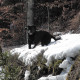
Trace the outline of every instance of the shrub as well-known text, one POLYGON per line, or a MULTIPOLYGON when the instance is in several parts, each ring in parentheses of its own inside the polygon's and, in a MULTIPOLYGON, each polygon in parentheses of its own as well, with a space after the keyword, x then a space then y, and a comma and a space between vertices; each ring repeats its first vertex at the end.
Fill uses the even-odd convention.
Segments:
POLYGON ((37 60, 33 65, 28 68, 29 72, 30 70, 29 80, 36 80, 41 77, 44 76, 48 76, 50 74, 57 75, 61 73, 62 69, 60 67, 59 69, 59 64, 62 63, 62 60, 55 60, 52 62, 50 62, 52 63, 48 65, 50 66, 46 66, 46 64, 44 64, 48 61, 44 58, 43 57, 42 53, 41 55, 37 56, 37 60))
MULTIPOLYGON (((10 53, 6 52, 4 53, 0 53, 0 66, 4 67, 3 68, 2 72, 4 75, 4 79, 2 80, 24 80, 24 72, 23 74, 24 64, 20 61, 18 60, 18 56, 16 55, 12 56, 10 53)), ((25 71, 25 70, 24 69, 24 71, 25 71)))

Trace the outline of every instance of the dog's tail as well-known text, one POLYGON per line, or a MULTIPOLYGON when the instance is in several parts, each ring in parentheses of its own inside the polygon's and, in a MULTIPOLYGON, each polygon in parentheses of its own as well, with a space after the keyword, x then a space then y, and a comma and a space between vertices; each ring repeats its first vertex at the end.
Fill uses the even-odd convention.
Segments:
POLYGON ((52 38, 56 41, 61 39, 61 37, 60 36, 56 37, 51 35, 51 39, 52 38))

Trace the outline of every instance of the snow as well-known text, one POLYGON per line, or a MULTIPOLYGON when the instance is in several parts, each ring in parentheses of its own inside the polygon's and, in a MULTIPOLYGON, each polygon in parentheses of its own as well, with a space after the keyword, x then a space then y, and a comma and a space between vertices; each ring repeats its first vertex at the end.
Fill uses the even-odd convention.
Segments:
POLYGON ((2 73, 3 69, 1 65, 0 68, 0 80, 4 79, 4 73, 2 73))
POLYGON ((61 68, 65 69, 69 67, 71 63, 72 64, 73 63, 72 59, 68 57, 69 58, 67 58, 58 66, 61 68))
POLYGON ((28 80, 28 76, 30 75, 30 72, 26 70, 25 72, 25 76, 24 80, 28 80))
POLYGON ((38 47, 35 49, 28 49, 27 46, 27 44, 24 48, 24 46, 20 48, 16 48, 12 50, 11 51, 12 55, 16 54, 16 53, 20 56, 18 57, 23 63, 24 61, 25 65, 33 65, 31 64, 37 60, 37 58, 36 57, 44 52, 47 48, 42 48, 41 45, 38 49, 38 47))
MULTIPOLYGON (((28 49, 28 45, 25 45, 19 48, 12 49, 10 52, 12 53, 12 55, 18 54, 18 59, 20 59, 23 63, 24 61, 25 65, 33 65, 35 61, 36 62, 37 61, 37 57, 40 55, 43 55, 43 59, 44 57, 47 61, 46 65, 49 66, 50 63, 55 59, 61 59, 65 58, 65 60, 58 66, 61 68, 63 68, 63 70, 60 75, 54 76, 50 75, 46 77, 42 77, 39 79, 37 80, 65 80, 68 73, 70 69, 72 64, 74 63, 72 59, 70 58, 73 57, 74 57, 80 54, 80 34, 72 34, 68 33, 68 34, 61 35, 61 40, 56 41, 56 42, 53 40, 51 40, 51 43, 47 46, 43 46, 43 47, 40 45, 36 46, 36 48, 32 49, 28 49)), ((25 72, 26 77, 27 76, 25 80, 29 80, 27 79, 30 74, 29 72, 25 72)))
POLYGON ((39 79, 37 80, 65 80, 65 77, 68 75, 66 74, 62 75, 53 76, 51 75, 47 77, 42 77, 39 79))

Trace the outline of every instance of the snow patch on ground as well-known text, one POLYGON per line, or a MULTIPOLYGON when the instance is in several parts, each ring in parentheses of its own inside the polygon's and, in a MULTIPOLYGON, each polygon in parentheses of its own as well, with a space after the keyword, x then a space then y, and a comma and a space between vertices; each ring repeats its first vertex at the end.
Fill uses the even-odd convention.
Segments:
MULTIPOLYGON (((65 80, 68 73, 70 69, 72 64, 73 64, 73 59, 72 61, 71 57, 74 57, 80 54, 80 34, 64 34, 66 35, 61 35, 61 37, 62 39, 55 42, 54 40, 51 40, 51 43, 47 46, 42 47, 41 45, 37 46, 35 47, 37 48, 32 49, 28 49, 28 45, 23 46, 19 48, 16 48, 10 51, 12 54, 12 55, 17 54, 18 54, 19 57, 17 58, 20 59, 23 63, 24 61, 25 65, 33 65, 33 63, 37 61, 37 56, 41 55, 42 54, 43 56, 47 61, 46 65, 48 66, 54 59, 61 59, 65 58, 65 60, 58 66, 61 68, 63 68, 63 70, 61 74, 56 76, 54 76, 50 75, 46 77, 42 77, 39 79, 37 80, 65 80)), ((29 76, 28 72, 25 72, 25 76, 26 75, 28 74, 29 76)), ((28 76, 27 78, 24 80, 27 80, 28 76)))
POLYGON ((37 80, 65 80, 65 79, 67 75, 68 74, 63 74, 65 75, 60 75, 54 76, 50 75, 47 77, 42 77, 39 79, 37 80))

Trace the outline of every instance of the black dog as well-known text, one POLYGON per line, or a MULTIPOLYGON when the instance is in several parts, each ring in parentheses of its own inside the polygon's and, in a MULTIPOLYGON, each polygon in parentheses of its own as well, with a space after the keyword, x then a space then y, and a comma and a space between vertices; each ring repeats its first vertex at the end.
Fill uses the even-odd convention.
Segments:
POLYGON ((47 32, 45 31, 35 31, 34 33, 30 35, 29 33, 28 45, 29 43, 29 49, 31 49, 31 44, 34 44, 34 48, 33 46, 34 49, 38 44, 40 41, 42 46, 47 45, 51 42, 51 38, 53 38, 55 41, 61 39, 59 38, 57 39, 53 36, 47 32))

